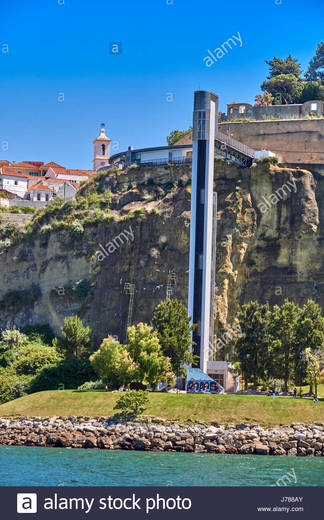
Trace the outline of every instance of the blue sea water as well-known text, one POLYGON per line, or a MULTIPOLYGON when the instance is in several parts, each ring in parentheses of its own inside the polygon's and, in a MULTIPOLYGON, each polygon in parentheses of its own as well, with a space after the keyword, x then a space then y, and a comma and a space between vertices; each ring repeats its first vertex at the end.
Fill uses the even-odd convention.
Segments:
POLYGON ((144 452, 50 448, 36 447, 13 447, 0 446, 0 486, 265 486, 274 485, 284 475, 291 475, 289 485, 304 486, 324 486, 324 457, 288 457, 178 453, 144 452))

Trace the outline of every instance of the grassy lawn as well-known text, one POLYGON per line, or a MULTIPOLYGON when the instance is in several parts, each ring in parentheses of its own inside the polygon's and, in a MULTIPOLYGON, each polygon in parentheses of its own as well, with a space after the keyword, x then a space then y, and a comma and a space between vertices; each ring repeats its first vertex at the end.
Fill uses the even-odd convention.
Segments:
MULTIPOLYGON (((302 422, 307 423, 324 421, 324 398, 315 404, 310 398, 296 399, 288 397, 278 397, 274 399, 264 396, 227 395, 222 396, 154 393, 150 394, 148 407, 145 414, 170 420, 182 422, 197 422, 210 423, 216 420, 221 424, 245 422, 256 423, 266 426, 296 422, 302 422)), ((45 391, 29 395, 4 404, 0 406, 0 417, 17 416, 61 416, 66 417, 70 415, 83 416, 103 416, 108 417, 114 415, 113 407, 119 394, 101 391, 81 392, 70 390, 64 391, 45 391)))

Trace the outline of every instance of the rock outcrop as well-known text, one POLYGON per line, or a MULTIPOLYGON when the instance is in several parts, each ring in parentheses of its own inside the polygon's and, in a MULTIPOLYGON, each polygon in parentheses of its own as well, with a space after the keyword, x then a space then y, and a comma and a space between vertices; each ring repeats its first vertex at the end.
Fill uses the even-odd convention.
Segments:
MULTIPOLYGON (((190 214, 190 165, 152 167, 144 165, 124 172, 108 174, 101 184, 101 190, 110 189, 114 195, 108 214, 112 221, 106 220, 87 225, 82 236, 76 238, 69 229, 59 229, 47 235, 33 234, 26 236, 19 244, 3 249, 0 259, 1 286, 0 291, 1 309, 0 328, 47 323, 58 333, 65 317, 77 313, 94 331, 97 344, 108 334, 116 335, 122 342, 125 338, 129 299, 125 284, 129 282, 136 284, 132 322, 151 321, 154 306, 166 297, 169 271, 176 273, 177 283, 173 287, 173 296, 186 302, 187 294, 190 214), (119 246, 98 262, 98 251, 126 230, 131 230, 134 240, 119 240, 119 246), (80 293, 73 288, 82 281, 86 290, 80 293)), ((322 175, 305 170, 279 167, 261 163, 245 170, 217 159, 215 163, 215 188, 218 193, 217 265, 215 303, 216 331, 219 336, 234 323, 238 304, 257 299, 262 302, 281 303, 288 297, 301 304, 311 298, 324 306, 324 248, 323 215, 324 184, 322 175)))

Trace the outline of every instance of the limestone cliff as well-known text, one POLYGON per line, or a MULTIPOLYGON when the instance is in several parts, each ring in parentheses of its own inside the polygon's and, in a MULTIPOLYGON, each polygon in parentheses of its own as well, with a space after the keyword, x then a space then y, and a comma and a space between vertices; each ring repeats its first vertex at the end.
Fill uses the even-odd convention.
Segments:
MULTIPOLYGON (((186 302, 187 294, 190 212, 190 165, 158 167, 142 166, 118 174, 114 172, 102 177, 95 187, 100 192, 110 189, 113 195, 110 205, 105 214, 109 217, 83 226, 84 230, 76 236, 68 226, 46 233, 36 228, 24 236, 15 244, 2 250, 0 257, 0 327, 22 327, 29 324, 49 323, 58 333, 65 317, 77 313, 94 331, 97 345, 106 334, 114 334, 124 341, 130 297, 125 290, 125 283, 135 283, 134 307, 131 322, 150 321, 153 309, 158 302, 165 298, 169 271, 174 271, 177 277, 174 296, 186 302)), ((216 330, 219 333, 233 324, 238 304, 253 299, 280 304, 286 296, 301 303, 312 297, 324 306, 323 253, 323 214, 324 182, 317 172, 260 164, 243 170, 218 159, 215 163, 215 188, 218 193, 217 240, 217 261, 215 310, 216 330)), ((84 195, 95 186, 89 185, 82 190, 84 195)))

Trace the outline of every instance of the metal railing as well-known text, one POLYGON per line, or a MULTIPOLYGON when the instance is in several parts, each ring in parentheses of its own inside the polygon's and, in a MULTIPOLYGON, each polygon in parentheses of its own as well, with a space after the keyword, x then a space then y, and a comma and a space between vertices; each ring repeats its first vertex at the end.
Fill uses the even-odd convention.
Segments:
POLYGON ((251 158, 255 157, 254 156, 255 150, 248 146, 243 144, 240 142, 218 131, 215 135, 215 140, 224 145, 251 158))

